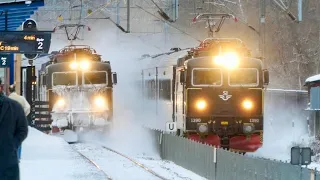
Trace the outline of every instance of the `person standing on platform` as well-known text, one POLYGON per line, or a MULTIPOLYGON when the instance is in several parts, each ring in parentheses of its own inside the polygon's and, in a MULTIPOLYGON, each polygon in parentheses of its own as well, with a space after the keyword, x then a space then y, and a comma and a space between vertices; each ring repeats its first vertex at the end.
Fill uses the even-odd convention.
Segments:
MULTIPOLYGON (((24 110, 20 104, 16 101, 4 96, 3 90, 3 86, 0 85, 0 148, 0 179, 7 180, 20 180, 20 174, 18 158, 18 154, 17 152, 18 148, 27 137, 28 133, 28 123, 25 114, 24 110)), ((0 79, 0 83, 2 85, 1 80, 0 79)))
MULTIPOLYGON (((13 100, 17 101, 23 108, 24 110, 25 116, 28 116, 30 112, 30 105, 24 97, 17 94, 15 90, 15 85, 10 85, 9 87, 9 91, 10 93, 8 97, 13 100)), ((21 146, 19 146, 18 151, 18 158, 20 162, 21 156, 21 146)))

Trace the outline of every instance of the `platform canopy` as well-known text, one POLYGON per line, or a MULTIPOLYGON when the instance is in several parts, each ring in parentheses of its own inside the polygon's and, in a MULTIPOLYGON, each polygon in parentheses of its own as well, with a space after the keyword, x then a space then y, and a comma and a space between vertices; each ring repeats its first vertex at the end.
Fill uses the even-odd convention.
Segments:
POLYGON ((34 0, 28 1, 32 3, 31 4, 27 4, 25 0, 0 0, 0 31, 4 31, 5 29, 5 12, 7 9, 8 13, 8 30, 12 31, 17 29, 18 27, 22 25, 22 23, 32 15, 33 15, 36 10, 40 7, 44 6, 44 0, 34 0))

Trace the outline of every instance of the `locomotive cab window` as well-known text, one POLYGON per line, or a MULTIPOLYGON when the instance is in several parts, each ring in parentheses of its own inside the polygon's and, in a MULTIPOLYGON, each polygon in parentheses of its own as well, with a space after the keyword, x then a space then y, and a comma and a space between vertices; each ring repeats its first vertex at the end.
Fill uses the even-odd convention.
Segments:
POLYGON ((195 86, 221 86, 222 84, 222 73, 221 69, 215 68, 196 68, 192 70, 192 85, 195 86))
POLYGON ((230 71, 229 74, 229 85, 232 86, 256 86, 259 84, 258 79, 258 70, 254 68, 238 68, 240 69, 235 69, 230 71))
POLYGON ((84 72, 84 84, 107 84, 107 72, 105 71, 98 71, 94 72, 84 72))
POLYGON ((52 84, 53 86, 62 85, 68 86, 69 85, 77 85, 77 74, 74 72, 54 72, 52 75, 52 84))

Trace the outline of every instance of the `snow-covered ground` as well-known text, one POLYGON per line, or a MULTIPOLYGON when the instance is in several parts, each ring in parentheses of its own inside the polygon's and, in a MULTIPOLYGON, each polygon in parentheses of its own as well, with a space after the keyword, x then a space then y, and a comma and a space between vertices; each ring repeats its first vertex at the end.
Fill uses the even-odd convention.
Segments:
MULTIPOLYGON (((150 179, 158 179, 158 178, 126 159, 109 151, 102 149, 98 144, 80 144, 70 145, 60 138, 44 134, 32 128, 29 128, 29 134, 26 140, 23 142, 22 157, 20 165, 21 175, 21 179, 28 180, 57 180, 76 180, 81 179, 99 180, 106 179, 106 176, 97 168, 90 163, 76 152, 77 151, 82 153, 91 160, 95 161, 101 169, 107 173, 111 178, 117 180, 137 179, 141 180, 150 179)), ((136 153, 138 151, 131 151, 137 154, 133 158, 158 174, 168 179, 177 180, 183 179, 186 180, 201 180, 205 179, 171 162, 161 160, 158 156, 155 155, 151 157, 150 154, 136 153)), ((127 152, 135 149, 128 147, 127 152)))
POLYGON ((103 173, 89 163, 84 159, 69 146, 65 141, 60 138, 47 135, 40 132, 32 128, 29 128, 29 133, 27 139, 23 142, 22 149, 22 158, 20 162, 20 172, 21 179, 26 180, 70 180, 101 180, 106 179, 103 173))

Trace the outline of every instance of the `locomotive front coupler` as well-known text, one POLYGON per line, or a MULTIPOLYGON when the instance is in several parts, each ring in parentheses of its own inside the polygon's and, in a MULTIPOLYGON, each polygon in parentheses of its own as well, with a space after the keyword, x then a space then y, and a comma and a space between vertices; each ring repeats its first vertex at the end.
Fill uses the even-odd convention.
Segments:
POLYGON ((230 140, 229 136, 223 136, 221 137, 220 138, 220 143, 222 148, 224 148, 229 149, 230 141, 230 140))
POLYGON ((228 130, 228 127, 226 126, 224 126, 222 130, 222 132, 220 138, 220 143, 222 148, 224 148, 229 149, 230 141, 228 130))

